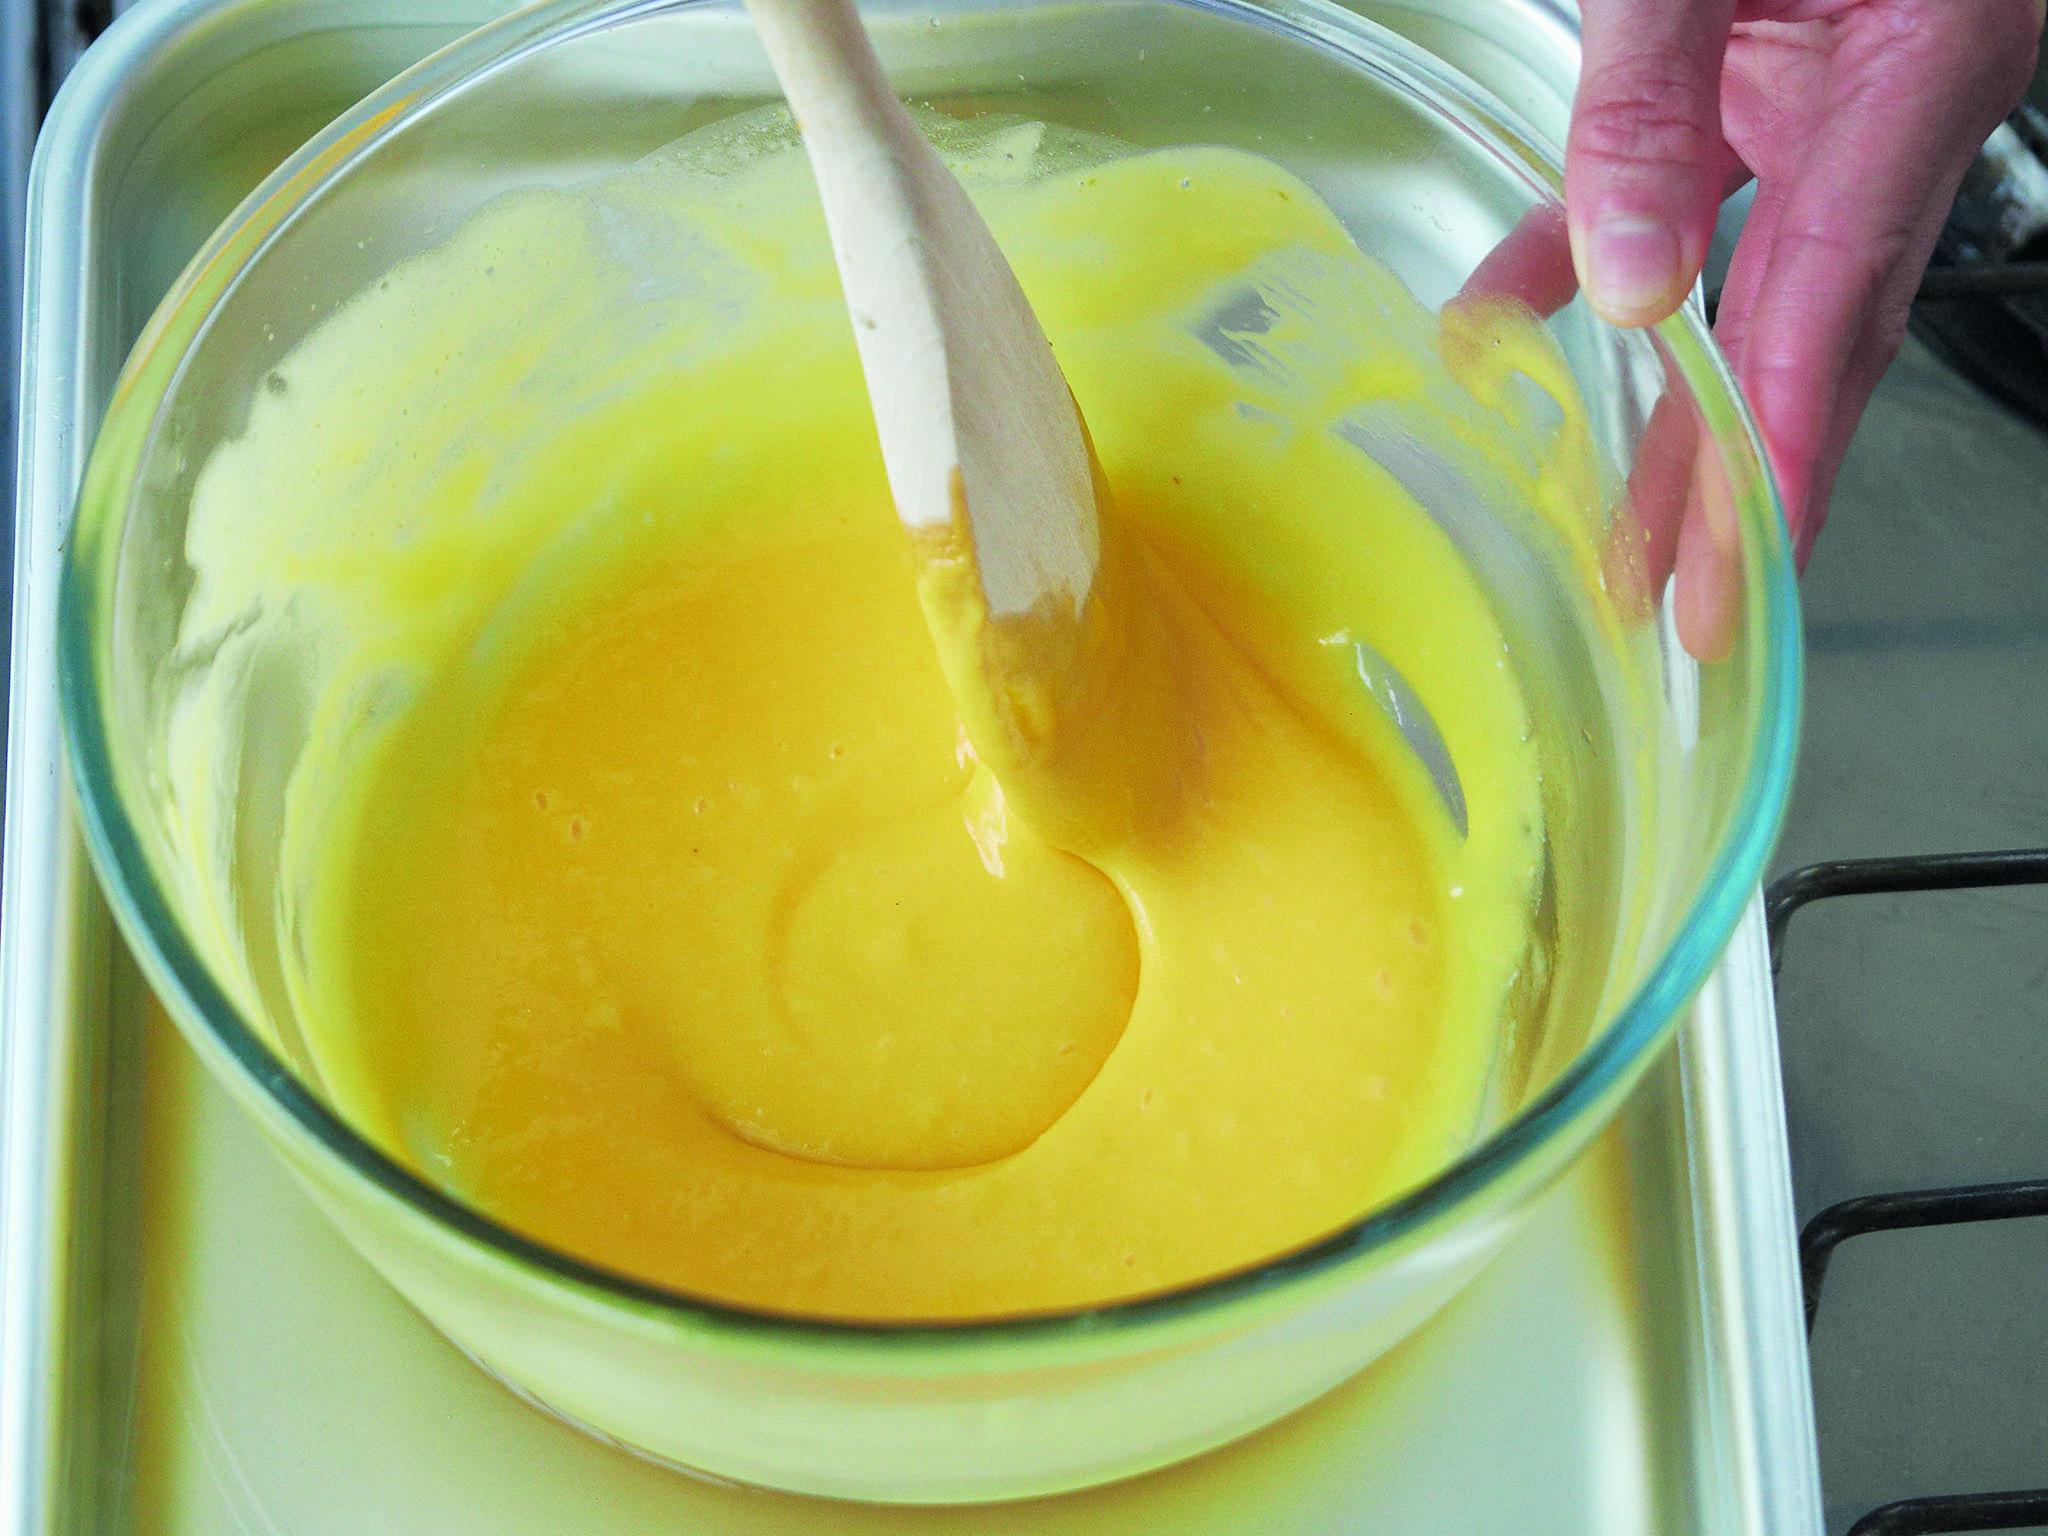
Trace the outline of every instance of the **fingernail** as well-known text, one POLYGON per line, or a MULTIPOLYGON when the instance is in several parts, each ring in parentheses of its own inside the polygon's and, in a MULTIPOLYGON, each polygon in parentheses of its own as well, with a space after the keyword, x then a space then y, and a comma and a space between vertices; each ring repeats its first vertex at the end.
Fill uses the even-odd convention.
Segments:
POLYGON ((1677 233, 1671 226, 1630 214, 1609 214, 1595 223, 1589 242, 1586 284, 1589 300, 1602 316, 1615 324, 1641 324, 1665 317, 1682 298, 1681 252, 1677 233))

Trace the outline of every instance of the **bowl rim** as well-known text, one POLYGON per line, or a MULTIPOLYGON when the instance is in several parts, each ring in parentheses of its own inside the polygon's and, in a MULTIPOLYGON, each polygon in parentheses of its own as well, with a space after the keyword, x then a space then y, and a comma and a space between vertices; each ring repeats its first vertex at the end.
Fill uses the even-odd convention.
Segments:
MULTIPOLYGON (((1542 1162, 1538 1153, 1573 1151, 1603 1120, 1592 1111, 1635 1077, 1711 970, 1753 894, 1784 813, 1795 758, 1802 665, 1795 573, 1779 499, 1759 435, 1724 358, 1689 305, 1654 330, 1723 451, 1744 461, 1734 495, 1763 621, 1756 662, 1763 674, 1742 791, 1708 871, 1669 945, 1623 1004, 1532 1102, 1429 1179, 1335 1231, 1275 1256, 1166 1290, 1106 1303, 960 1321, 852 1319, 751 1307, 632 1277, 525 1235, 426 1180, 380 1149, 310 1091, 228 998, 186 939, 158 882, 114 775, 92 621, 103 599, 99 547, 121 527, 128 497, 97 499, 90 468, 59 581, 59 696, 85 838, 115 915, 151 982, 203 1055, 232 1069, 234 1084, 265 1118, 281 1118, 374 1191, 477 1249, 551 1285, 738 1349, 855 1351, 871 1367, 877 1352, 980 1357, 974 1345, 1013 1348, 1159 1336, 1162 1324, 1207 1316, 1257 1298, 1294 1297, 1318 1277, 1336 1280, 1352 1262, 1397 1250, 1542 1162)), ((435 52, 351 108, 275 169, 208 239, 158 306, 123 369, 92 457, 97 465, 110 438, 144 439, 108 430, 121 416, 164 399, 132 387, 146 360, 173 339, 168 322, 208 286, 207 310, 309 198, 417 116, 501 68, 579 37, 719 0, 547 0, 489 23, 435 52)), ((1521 175, 1537 198, 1557 198, 1562 176, 1554 154, 1505 107, 1421 48, 1329 0, 1148 0, 1266 27, 1331 52, 1417 96, 1521 175)))

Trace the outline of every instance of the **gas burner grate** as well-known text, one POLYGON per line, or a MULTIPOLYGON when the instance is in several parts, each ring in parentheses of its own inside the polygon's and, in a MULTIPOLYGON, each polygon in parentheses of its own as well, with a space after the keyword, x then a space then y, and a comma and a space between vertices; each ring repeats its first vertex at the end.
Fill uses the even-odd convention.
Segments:
POLYGON ((1842 1201, 1816 1214, 1802 1229, 1799 1247, 1807 1326, 1810 1334, 1818 1314, 1821 1291, 1834 1250, 1849 1238, 1873 1233, 2034 1217, 2048 1216, 2048 1180, 2028 1180, 1871 1195, 1842 1201))
POLYGON ((1991 137, 1964 178, 1911 317, 1912 331, 1953 367, 1997 399, 2043 425, 2048 425, 2048 260, 2048 151, 2048 67, 2038 71, 2027 99, 1991 137))
POLYGON ((1852 1526, 1846 1536, 1947 1536, 1951 1533, 1969 1533, 2032 1528, 2048 1522, 2048 1489, 2015 1492, 1957 1496, 1940 1496, 1903 1500, 1875 1509, 1852 1526))
MULTIPOLYGON (((2026 885, 2048 885, 2048 849, 2019 849, 1974 853, 1861 859, 1814 864, 1794 870, 1769 886, 1765 900, 1773 972, 1781 966, 1786 932, 1793 914, 1813 901, 1857 894, 1906 894, 2026 885)), ((2028 1180, 1876 1194, 1841 1201, 1817 1213, 1801 1230, 1800 1251, 1807 1328, 1813 1330, 1830 1261, 1842 1242, 1864 1234, 2048 1216, 2048 1180, 2028 1180)), ((1903 1499, 1874 1509, 1851 1525, 1848 1536, 1920 1536, 2022 1529, 2048 1525, 2048 1488, 1903 1499)))
POLYGON ((2048 260, 2031 259, 2004 261, 1959 258, 1941 249, 1916 294, 1910 325, 1914 335, 1946 363, 1998 401, 2041 426, 2048 426, 2048 260))
MULTIPOLYGON (((1998 403, 2040 427, 2048 428, 2048 256, 2001 259, 1966 254, 1946 234, 1916 292, 1909 322, 1911 333, 1940 360, 1998 403)), ((1710 324, 1717 320, 1720 291, 1717 286, 1706 293, 1706 314, 1710 324)))

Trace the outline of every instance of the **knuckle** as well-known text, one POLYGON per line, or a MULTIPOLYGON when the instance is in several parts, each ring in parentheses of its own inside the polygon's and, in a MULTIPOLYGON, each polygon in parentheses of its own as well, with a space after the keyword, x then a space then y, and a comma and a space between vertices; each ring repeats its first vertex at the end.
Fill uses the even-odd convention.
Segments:
POLYGON ((1879 10, 1888 47, 1917 60, 1921 69, 1950 84, 1957 99, 1976 102, 1993 123, 2020 102, 2032 81, 2043 28, 2042 0, 1936 0, 1932 3, 1899 5, 1879 10))
POLYGON ((1570 146, 1579 156, 1604 161, 1691 169, 1701 164, 1712 151, 1718 130, 1711 92, 1692 63, 1676 52, 1651 51, 1615 62, 1587 81, 1573 115, 1570 146))
POLYGON ((2034 78, 2043 28, 2043 12, 2037 0, 2006 0, 1999 6, 2001 25, 1993 29, 1993 39, 1988 49, 2001 71, 1996 87, 2001 98, 1999 105, 2001 112, 2011 110, 2025 98, 2034 78))
POLYGON ((2026 64, 2030 75, 2043 30, 2044 13, 2040 0, 1987 0, 1992 13, 1989 22, 1989 39, 1987 46, 2003 54, 2017 56, 2017 61, 2026 64))
MULTIPOLYGON (((1897 355, 1907 332, 1918 276, 1925 260, 1925 243, 1907 226, 1882 228, 1853 237, 1823 226, 1781 229, 1773 259, 1784 258, 1787 271, 1798 274, 1797 286, 1775 295, 1776 306, 1785 314, 1826 315, 1830 331, 1839 326, 1849 373, 1875 381, 1897 355)), ((1798 417, 1815 375, 1814 345, 1820 339, 1796 324, 1766 327, 1747 338, 1743 367, 1746 383, 1766 413, 1787 420, 1798 417)))
POLYGON ((2021 100, 2032 83, 2042 28, 2042 0, 1923 0, 1918 4, 1897 3, 1870 7, 1870 61, 1883 67, 1871 73, 1892 80, 1912 80, 1923 90, 1937 90, 1956 107, 1962 121, 1986 121, 1985 134, 2021 100))
POLYGON ((1952 82, 1957 97, 1974 97, 1983 116, 1994 123, 2020 102, 2032 81, 2042 29, 2040 0, 1973 0, 1960 4, 1914 7, 1912 27, 1900 30, 1899 41, 1933 61, 1935 70, 1952 82))
POLYGON ((1774 251, 1774 266, 1782 253, 1785 270, 1813 274, 1813 281, 1840 291, 1876 295, 1886 290, 1888 278, 1903 266, 1914 244, 1914 230, 1904 222, 1886 222, 1873 228, 1854 232, 1822 223, 1789 227, 1778 232, 1779 251, 1774 251))

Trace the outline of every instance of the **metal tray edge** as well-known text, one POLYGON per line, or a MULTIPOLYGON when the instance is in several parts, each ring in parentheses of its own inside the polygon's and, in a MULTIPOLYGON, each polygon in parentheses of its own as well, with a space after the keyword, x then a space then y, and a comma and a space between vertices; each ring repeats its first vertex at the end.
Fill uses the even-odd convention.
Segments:
POLYGON ((0 1107, 0 1451, 0 1528, 15 1536, 48 1531, 57 1515, 54 1419, 63 1364, 61 1318, 65 1253, 72 1241, 63 1197, 80 1042, 76 1033, 51 1027, 62 999, 69 924, 79 906, 80 851, 68 828, 53 670, 56 582, 68 512, 54 487, 74 484, 78 455, 78 318, 44 291, 51 272, 82 260, 85 221, 80 207, 63 208, 63 192, 52 192, 51 163, 79 166, 90 156, 91 125, 121 82, 121 72, 86 61, 60 98, 34 159, 28 203, 37 237, 26 250, 19 404, 14 585, 4 850, 0 852, 0 1107))
POLYGON ((1701 1299, 1707 1347, 1719 1356, 1720 1415, 1729 1429, 1723 1467, 1747 1530, 1770 1536, 1820 1536, 1824 1526, 1813 1395, 1803 1313, 1785 1103, 1761 897, 1753 898, 1681 1036, 1682 1089, 1698 1232, 1701 1299))

